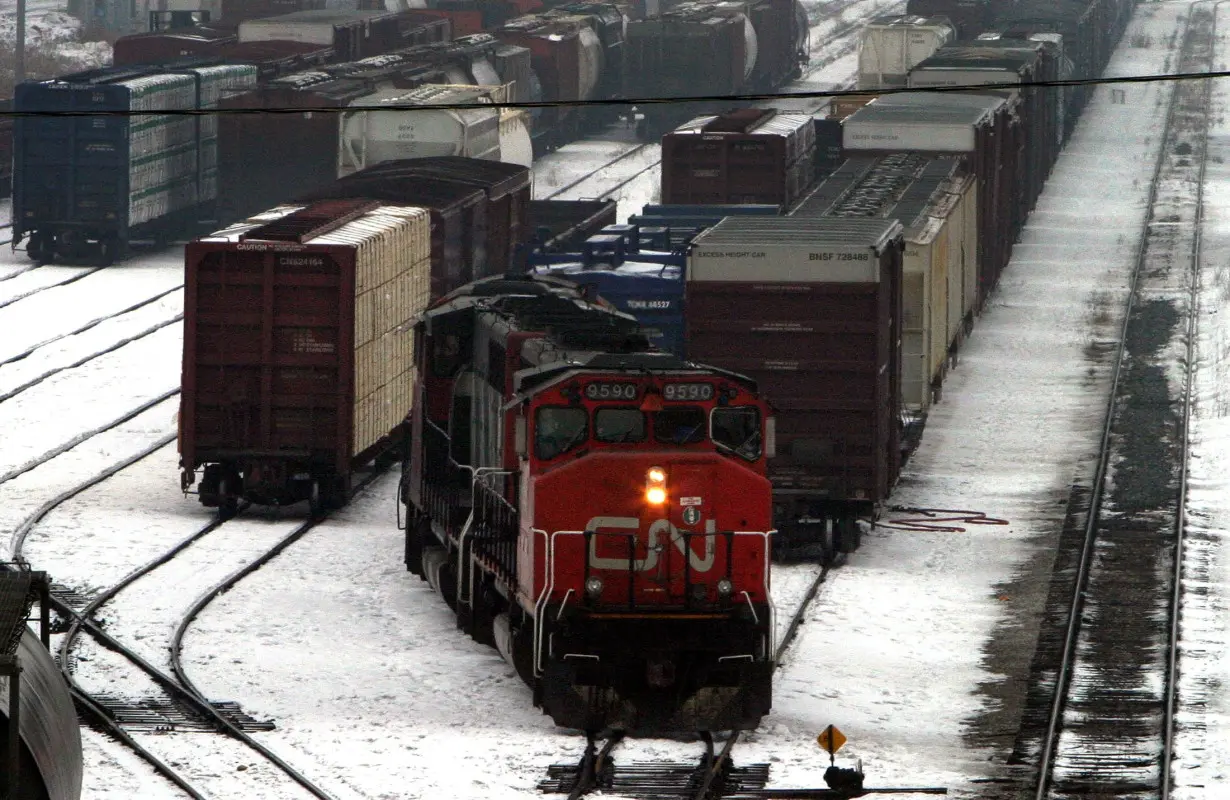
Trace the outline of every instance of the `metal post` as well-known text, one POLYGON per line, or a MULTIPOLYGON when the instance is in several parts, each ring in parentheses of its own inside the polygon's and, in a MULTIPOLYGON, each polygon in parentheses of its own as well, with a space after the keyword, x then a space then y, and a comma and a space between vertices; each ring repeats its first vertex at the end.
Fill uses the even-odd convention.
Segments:
POLYGON ((14 85, 19 84, 25 80, 25 30, 26 0, 17 0, 16 9, 16 33, 14 79, 14 85))

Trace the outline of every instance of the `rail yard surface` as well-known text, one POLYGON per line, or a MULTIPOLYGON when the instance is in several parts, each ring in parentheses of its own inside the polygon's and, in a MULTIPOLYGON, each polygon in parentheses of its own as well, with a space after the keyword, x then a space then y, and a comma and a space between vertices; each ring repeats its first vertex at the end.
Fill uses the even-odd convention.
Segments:
MULTIPOLYGON (((963 347, 892 498, 894 507, 841 567, 822 576, 815 564, 774 565, 777 639, 793 635, 776 671, 773 712, 729 750, 756 785, 766 764, 769 787, 821 787, 828 761, 814 737, 836 723, 850 739, 838 763, 862 759, 871 786, 944 786, 957 798, 1072 797, 1093 787, 1115 797, 1217 798, 1230 762, 1227 584, 1226 379, 1230 174, 1224 85, 1156 83, 1098 86, 1053 171, 1000 281, 963 347), (1091 486, 1104 480, 1108 528, 1084 544, 1091 486), (1144 517, 1158 537, 1140 554, 1115 537, 1144 537, 1144 517), (1089 589, 1072 625, 1067 615, 1077 586, 1089 589), (1113 614, 1143 618, 1135 640, 1113 614), (1185 407, 1188 363, 1195 365, 1190 422, 1185 407), (1166 749, 1174 754, 1170 795, 1163 785, 1166 749), (1087 584, 1076 569, 1083 551, 1094 570, 1087 584), (1130 753, 1118 738, 1129 723, 1137 734, 1130 753), (1114 689, 1116 725, 1101 704, 1114 689), (1106 408, 1117 376, 1125 396, 1106 408), (1128 593, 1145 605, 1113 607, 1128 593), (1112 751, 1116 764, 1089 760, 1112 751)), ((143 253, 114 268, 38 266, 0 251, 0 559, 21 558, 52 575, 60 613, 84 619, 68 658, 79 695, 119 716, 125 735, 167 768, 159 773, 101 725, 83 728, 85 798, 531 798, 550 774, 564 793, 585 742, 533 708, 530 691, 496 652, 462 635, 449 608, 401 564, 397 469, 366 474, 349 506, 307 523, 298 509, 242 508, 222 523, 179 492, 175 442, 183 316, 183 247, 143 253)), ((617 127, 554 151, 535 164, 535 197, 618 199, 621 218, 656 200, 660 149, 617 127)), ((1211 1, 1140 4, 1107 70, 1112 77, 1221 67, 1230 56, 1226 13, 1211 1)), ((812 57, 797 90, 850 85, 858 23, 902 5, 865 0, 811 8, 812 57)), ((609 756, 642 784, 627 797, 662 790, 661 764, 679 765, 671 779, 702 780, 726 743, 628 737, 609 756)), ((52 638, 52 651, 65 643, 66 624, 52 638)))

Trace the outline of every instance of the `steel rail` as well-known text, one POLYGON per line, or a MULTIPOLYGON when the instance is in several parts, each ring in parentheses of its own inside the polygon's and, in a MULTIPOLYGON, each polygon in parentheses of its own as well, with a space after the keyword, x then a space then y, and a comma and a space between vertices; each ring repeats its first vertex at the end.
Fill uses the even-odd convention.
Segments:
MULTIPOLYGON (((104 269, 103 267, 91 267, 78 274, 70 276, 64 280, 22 293, 0 302, 0 310, 47 290, 70 285, 104 269)), ((21 274, 30 270, 23 270, 21 274)))
POLYGON ((160 775, 165 778, 195 800, 207 800, 206 796, 197 791, 190 783, 128 734, 89 694, 85 692, 65 672, 65 678, 69 685, 71 694, 78 708, 84 711, 95 719, 96 723, 106 728, 108 734, 116 738, 145 761, 160 775))
MULTIPOLYGON (((1173 590, 1171 599, 1170 620, 1163 720, 1163 745, 1161 765, 1161 800, 1168 800, 1171 794, 1179 668, 1180 628, 1183 593, 1184 551, 1189 470, 1188 465, 1191 447, 1190 434, 1197 355, 1198 312, 1200 305, 1200 281, 1203 250, 1204 190, 1208 160, 1207 137, 1207 117, 1211 95, 1211 82, 1205 82, 1206 137, 1198 172, 1193 241, 1191 254, 1192 276, 1185 345, 1186 363, 1183 402, 1180 466, 1173 572, 1173 590)), ((1213 2, 1212 55, 1216 56, 1217 16, 1223 0, 1213 2)))
MULTIPOLYGON (((58 334, 35 344, 17 354, 0 359, 0 367, 25 359, 40 349, 63 339, 81 334, 108 321, 138 310, 146 306, 154 303, 185 287, 182 283, 155 295, 108 315, 97 318, 73 330, 58 334)), ((182 312, 178 318, 182 320, 182 312)))
MULTIPOLYGON (((1084 527, 1084 536, 1065 633, 1063 650, 1055 682, 1054 693, 1041 750, 1034 800, 1045 800, 1050 789, 1055 756, 1074 665, 1098 528, 1101 517, 1100 512, 1108 475, 1118 390, 1126 361, 1126 345, 1141 279, 1146 267, 1150 229, 1153 225, 1160 181, 1168 154, 1166 146, 1173 130, 1182 93, 1176 85, 1168 102, 1166 123, 1161 135, 1158 156, 1154 167, 1146 205, 1149 210, 1142 224, 1140 242, 1137 248, 1123 321, 1119 333, 1119 346, 1112 372, 1094 477, 1092 481, 1088 515, 1084 527)), ((1188 45, 1192 19, 1190 14, 1185 21, 1179 60, 1188 45)))
POLYGON ((24 545, 29 533, 54 509, 76 496, 108 479, 121 471, 151 455, 176 440, 178 434, 172 433, 160 438, 148 446, 46 501, 19 524, 12 535, 10 544, 12 559, 19 563, 27 563, 23 555, 24 545))
POLYGON ((176 387, 146 401, 116 418, 92 429, 79 434, 50 450, 0 475, 0 486, 47 463, 90 439, 114 429, 180 394, 180 388, 176 387))
POLYGON ((240 729, 210 703, 177 682, 112 636, 92 620, 82 617, 80 613, 63 601, 53 596, 49 604, 64 618, 75 621, 103 646, 125 658, 170 694, 183 702, 198 714, 214 723, 218 728, 260 754, 320 800, 333 800, 332 796, 317 786, 259 742, 240 729))
MULTIPOLYGON (((693 800, 711 800, 711 793, 714 787, 714 783, 717 778, 726 768, 731 761, 733 750, 741 735, 741 731, 733 731, 726 741, 721 751, 716 758, 710 759, 703 772, 701 782, 696 791, 692 796, 693 800)), ((712 752, 712 738, 708 742, 710 755, 712 752)))

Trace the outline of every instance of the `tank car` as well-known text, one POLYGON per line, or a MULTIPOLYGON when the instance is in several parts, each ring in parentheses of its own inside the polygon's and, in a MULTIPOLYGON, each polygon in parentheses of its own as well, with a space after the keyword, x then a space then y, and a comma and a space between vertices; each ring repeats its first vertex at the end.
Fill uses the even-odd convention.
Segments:
POLYGON ((533 689, 534 702, 560 726, 595 731, 610 727, 642 732, 752 729, 770 709, 773 656, 769 571, 772 501, 765 465, 774 448, 774 423, 752 380, 653 350, 637 322, 558 277, 494 277, 464 286, 431 306, 417 326, 419 384, 412 419, 412 446, 403 473, 402 497, 407 513, 405 556, 407 568, 429 581, 456 612, 459 626, 478 641, 494 645, 533 689))
POLYGON ((33 603, 41 597, 41 608, 48 608, 49 581, 46 574, 0 564, 0 795, 11 800, 79 800, 82 787, 83 759, 79 725, 71 696, 58 667, 48 651, 49 621, 44 615, 38 635, 27 626, 33 603))

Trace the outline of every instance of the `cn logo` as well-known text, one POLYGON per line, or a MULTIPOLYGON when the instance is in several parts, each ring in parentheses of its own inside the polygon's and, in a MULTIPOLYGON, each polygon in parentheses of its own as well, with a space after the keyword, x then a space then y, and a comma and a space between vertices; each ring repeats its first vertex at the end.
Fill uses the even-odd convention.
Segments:
MULTIPOLYGON (((598 536, 591 537, 589 549, 589 562, 596 569, 619 571, 629 571, 630 565, 638 572, 647 572, 655 569, 666 546, 661 540, 665 534, 668 543, 688 557, 691 569, 698 573, 706 573, 714 567, 716 553, 716 528, 714 520, 708 520, 705 525, 704 554, 699 556, 689 545, 687 540, 669 520, 661 519, 650 524, 647 536, 648 550, 646 558, 630 561, 626 558, 611 558, 599 556, 597 552, 598 536)), ((632 517, 618 517, 598 516, 591 519, 586 526, 586 531, 593 532, 615 529, 625 531, 638 531, 640 526, 639 518, 632 517)))

